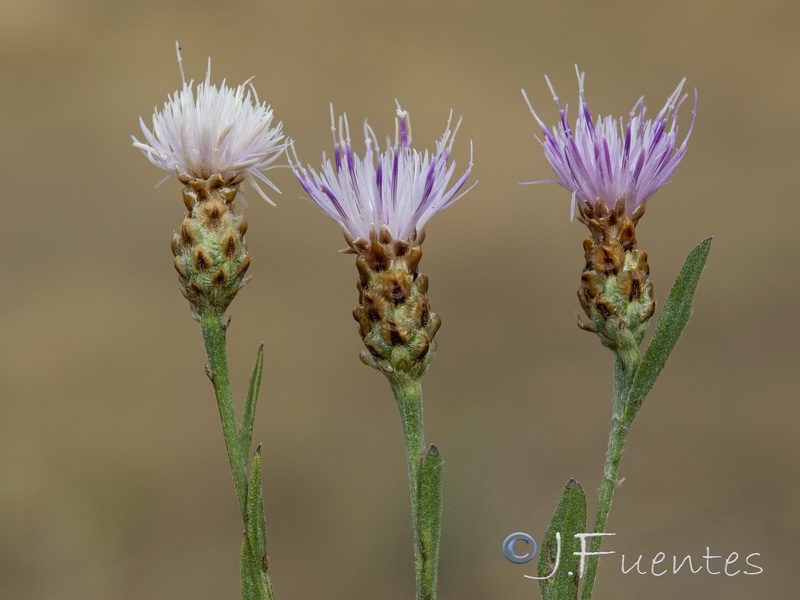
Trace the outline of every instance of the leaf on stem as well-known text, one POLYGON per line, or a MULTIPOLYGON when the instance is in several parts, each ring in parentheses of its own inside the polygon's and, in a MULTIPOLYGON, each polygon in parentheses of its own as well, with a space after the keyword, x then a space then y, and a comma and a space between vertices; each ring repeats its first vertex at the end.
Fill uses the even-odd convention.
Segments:
POLYGON ((269 579, 267 572, 266 535, 261 475, 261 447, 259 446, 253 457, 251 465, 247 499, 247 518, 244 544, 242 548, 241 563, 243 594, 251 593, 251 596, 244 595, 245 600, 266 600, 272 597, 269 579))
POLYGON ((257 400, 262 378, 263 370, 263 343, 259 348, 251 376, 239 433, 243 457, 246 459, 250 454, 251 440, 257 400))
POLYGON ((688 256, 664 305, 652 339, 631 382, 626 401, 626 412, 630 418, 633 418, 661 372, 678 339, 681 335, 691 315, 694 297, 698 283, 709 254, 712 238, 707 238, 695 247, 688 256))
POLYGON ((255 558, 262 563, 262 570, 266 572, 266 534, 261 474, 261 447, 259 446, 252 459, 251 470, 248 488, 247 509, 247 536, 255 558))
POLYGON ((439 547, 441 532, 442 503, 441 498, 442 464, 441 454, 437 447, 432 445, 424 459, 420 476, 419 501, 419 531, 422 554, 426 566, 423 572, 425 589, 435 590, 436 586, 439 547))
POLYGON ((542 542, 540 558, 538 564, 538 573, 539 579, 543 600, 577 600, 578 593, 580 558, 573 553, 580 551, 580 541, 574 534, 586 532, 586 503, 584 491, 577 481, 570 479, 566 485, 542 542))
POLYGON ((263 576, 253 559, 252 552, 247 536, 245 536, 242 545, 240 559, 242 590, 242 596, 243 600, 266 600, 268 597, 266 593, 266 585, 263 579, 263 576))

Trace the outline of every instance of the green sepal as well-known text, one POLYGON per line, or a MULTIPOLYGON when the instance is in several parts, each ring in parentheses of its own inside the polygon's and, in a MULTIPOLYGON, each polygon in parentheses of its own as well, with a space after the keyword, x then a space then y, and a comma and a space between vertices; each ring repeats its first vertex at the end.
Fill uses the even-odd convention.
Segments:
POLYGON ((577 481, 570 479, 566 485, 542 542, 538 567, 538 578, 551 577, 539 580, 543 600, 576 600, 578 596, 580 557, 573 554, 580 551, 580 541, 574 534, 586 532, 586 501, 584 491, 577 481), (556 537, 560 533, 560 542, 556 537))
POLYGON ((240 442, 242 450, 242 454, 245 459, 250 455, 250 451, 253 426, 257 401, 262 378, 264 361, 263 356, 263 342, 259 348, 250 379, 249 386, 239 431, 240 442))
POLYGON ((423 573, 424 579, 422 589, 436 591, 442 512, 441 486, 442 478, 442 459, 441 454, 437 447, 432 445, 424 459, 420 477, 419 500, 419 510, 418 515, 421 552, 425 566, 423 573))
POLYGON ((690 317, 696 289, 710 250, 712 238, 707 238, 695 247, 688 256, 664 305, 652 339, 643 356, 629 387, 625 403, 626 409, 626 418, 632 419, 638 411, 644 399, 652 388, 690 317))

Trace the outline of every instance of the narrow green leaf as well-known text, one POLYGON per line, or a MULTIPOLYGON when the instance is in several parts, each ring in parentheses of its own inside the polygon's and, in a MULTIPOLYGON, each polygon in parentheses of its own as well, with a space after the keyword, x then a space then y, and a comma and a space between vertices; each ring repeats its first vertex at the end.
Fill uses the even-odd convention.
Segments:
POLYGON ((246 534, 255 559, 263 564, 262 570, 266 571, 266 534, 261 474, 261 447, 259 446, 254 454, 251 465, 249 482, 248 486, 246 534))
POLYGON ((266 537, 263 498, 261 479, 261 447, 259 446, 254 455, 251 463, 247 502, 247 517, 244 543, 242 549, 241 562, 243 594, 248 593, 252 596, 243 596, 244 600, 273 600, 274 596, 267 570, 266 537))
POLYGON ((437 578, 439 548, 441 532, 442 505, 441 494, 442 470, 442 459, 441 454, 437 447, 432 445, 424 459, 420 477, 419 500, 419 510, 418 514, 421 551, 424 563, 422 589, 431 591, 435 594, 437 578))
POLYGON ((248 538, 245 536, 242 545, 240 556, 242 595, 243 600, 266 600, 265 586, 262 583, 262 576, 253 558, 252 551, 248 542, 248 538))
POLYGON ((249 457, 252 437, 252 433, 256 406, 263 373, 263 343, 259 348, 249 383, 249 387, 239 432, 242 454, 245 459, 249 457))
POLYGON ((586 532, 586 503, 584 491, 577 481, 570 479, 566 485, 542 542, 538 567, 538 575, 540 584, 543 600, 577 600, 578 594, 580 557, 573 554, 580 551, 580 541, 574 534, 586 532))
POLYGON ((708 238, 696 246, 688 256, 664 305, 652 339, 645 352, 628 391, 626 402, 626 411, 631 419, 638 411, 644 399, 652 388, 690 317, 696 289, 710 250, 712 238, 708 238))

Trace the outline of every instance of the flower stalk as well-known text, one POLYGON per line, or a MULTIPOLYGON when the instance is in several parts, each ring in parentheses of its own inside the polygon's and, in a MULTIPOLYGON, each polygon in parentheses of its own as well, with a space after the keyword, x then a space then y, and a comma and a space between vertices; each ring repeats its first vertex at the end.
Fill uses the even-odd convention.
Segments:
MULTIPOLYGON (((241 424, 237 425, 227 359, 225 311, 246 282, 245 275, 250 264, 245 238, 247 223, 243 215, 235 214, 233 204, 242 183, 248 180, 261 196, 269 200, 254 180, 258 179, 275 188, 261 171, 269 167, 283 151, 281 124, 272 125, 272 109, 258 101, 252 86, 247 91, 245 83, 233 89, 224 84, 219 88, 210 84, 210 65, 206 79, 194 89, 184 78, 183 85, 153 117, 152 130, 140 119, 144 142, 134 139, 134 144, 156 166, 175 173, 183 186, 183 201, 187 211, 179 231, 173 236, 172 249, 182 291, 190 305, 192 314, 200 323, 208 359, 206 373, 213 385, 237 499, 245 533, 240 554, 243 600, 274 600, 267 564, 265 520, 261 479, 261 459, 260 446, 250 462, 252 429, 263 368, 263 348, 259 350, 244 408, 241 424)), ((176 48, 181 66, 180 48, 176 48)))
POLYGON ((406 450, 411 501, 417 600, 435 600, 436 594, 441 516, 441 454, 434 445, 425 453, 422 399, 422 381, 435 351, 435 337, 440 325, 440 317, 431 311, 427 295, 428 279, 418 271, 425 225, 432 216, 453 203, 466 192, 461 190, 471 172, 471 165, 452 187, 449 183, 456 167, 449 159, 455 133, 450 131, 450 121, 434 153, 420 153, 411 146, 409 115, 398 106, 395 141, 379 154, 377 138, 368 124, 364 127, 366 151, 363 159, 353 152, 346 118, 339 119, 339 137, 332 111, 331 115, 335 149, 334 160, 325 161, 319 173, 301 166, 295 153, 293 167, 298 180, 317 206, 342 226, 348 245, 347 253, 355 254, 359 278, 359 305, 352 311, 364 344, 361 361, 383 373, 388 380, 399 409, 406 450))
POLYGON ((441 512, 441 455, 434 445, 425 454, 421 380, 396 374, 387 376, 399 410, 405 443, 410 487, 415 565, 416 596, 418 600, 434 600, 436 596, 441 512))
POLYGON ((428 280, 417 268, 422 255, 421 240, 398 241, 392 238, 387 227, 383 227, 379 233, 371 229, 369 242, 362 239, 351 242, 350 250, 357 254, 356 262, 359 273, 359 305, 352 311, 365 346, 360 355, 362 362, 382 372, 387 378, 399 410, 406 451, 411 501, 417 600, 435 600, 436 592, 441 513, 441 457, 434 445, 425 456, 422 392, 422 381, 435 351, 435 336, 441 322, 439 316, 430 310, 427 294, 428 280))
MULTIPOLYGON (((605 461, 602 480, 598 498, 597 512, 593 529, 593 533, 605 533, 609 514, 615 491, 618 485, 618 473, 627 435, 635 415, 628 413, 625 409, 627 393, 632 376, 638 366, 638 360, 631 362, 631 356, 623 358, 617 355, 614 364, 614 405, 611 423, 611 429, 605 461)), ((599 556, 593 554, 588 560, 581 592, 582 600, 591 600, 599 563, 599 556)), ((590 552, 595 553, 600 551, 603 537, 594 537, 591 542, 590 552)))
POLYGON ((247 455, 243 453, 235 416, 228 365, 226 341, 226 328, 220 315, 204 315, 201 320, 201 328, 209 363, 206 372, 213 386, 218 406, 223 433, 240 511, 244 522, 247 518, 246 502, 248 485, 246 470, 247 455))
MULTIPOLYGON (((663 310, 652 341, 642 356, 640 349, 646 330, 655 311, 655 303, 647 254, 638 247, 635 228, 653 194, 669 181, 684 155, 691 128, 682 143, 678 145, 677 112, 688 95, 682 95, 683 80, 654 120, 646 120, 643 99, 636 102, 626 125, 611 117, 593 118, 587 106, 583 87, 584 75, 578 71, 579 107, 576 123, 572 127, 548 79, 560 116, 559 124, 550 132, 528 102, 529 107, 541 127, 543 138, 539 140, 556 176, 554 181, 572 193, 572 214, 588 227, 591 236, 584 242, 585 265, 577 297, 589 322, 577 321, 580 328, 597 334, 602 344, 614 352, 614 388, 611 426, 593 533, 605 534, 627 435, 634 419, 688 321, 697 284, 708 254, 710 239, 703 242, 689 255, 663 310)), ((589 558, 580 591, 581 600, 591 600, 596 579, 603 536, 592 537, 589 558)), ((556 584, 540 581, 545 600, 575 600, 580 590, 577 584, 556 584)), ((560 506, 580 487, 572 480, 565 489, 560 506)), ((696 115, 696 93, 691 125, 696 115)))
MULTIPOLYGON (((241 555, 242 591, 244 600, 274 600, 274 595, 267 567, 266 546, 266 534, 263 523, 263 497, 261 491, 261 453, 259 447, 253 459, 248 482, 247 464, 250 453, 250 439, 244 444, 242 435, 246 427, 251 427, 254 418, 255 400, 248 399, 248 404, 252 403, 249 416, 243 417, 241 429, 237 424, 234 409, 227 357, 226 340, 227 326, 219 315, 212 314, 201 317, 201 328, 209 362, 206 373, 214 388, 235 490, 245 531, 241 555)), ((260 372, 263 364, 263 352, 259 351, 255 369, 260 372)), ((250 391, 257 396, 258 388, 250 391)))

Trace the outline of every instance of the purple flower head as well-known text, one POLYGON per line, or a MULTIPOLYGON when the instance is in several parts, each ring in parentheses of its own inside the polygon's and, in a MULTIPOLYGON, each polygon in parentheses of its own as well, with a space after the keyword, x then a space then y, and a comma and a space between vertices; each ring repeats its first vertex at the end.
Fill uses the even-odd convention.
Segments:
POLYGON ((579 107, 574 129, 568 122, 567 108, 562 107, 550 81, 546 79, 560 113, 559 123, 550 132, 534 110, 523 90, 529 108, 541 127, 544 138, 539 140, 557 178, 547 182, 557 183, 572 193, 572 217, 577 204, 580 209, 590 210, 601 199, 609 209, 621 204, 627 214, 634 217, 641 214, 648 199, 662 186, 668 182, 684 155, 696 114, 697 100, 696 89, 690 129, 681 144, 677 147, 678 129, 677 123, 678 111, 689 94, 681 94, 685 79, 681 81, 655 119, 645 120, 646 109, 642 97, 633 106, 626 125, 610 116, 593 118, 587 106, 584 91, 584 73, 579 73, 576 67, 579 85, 579 107))
POLYGON ((339 223, 351 240, 369 239, 370 229, 377 231, 386 226, 394 239, 406 241, 422 234, 422 230, 431 217, 453 203, 472 188, 461 191, 472 169, 472 149, 469 167, 453 186, 448 188, 455 169, 455 162, 449 161, 451 150, 461 120, 451 133, 452 110, 443 136, 437 143, 435 153, 421 152, 411 147, 412 136, 408 114, 398 104, 394 144, 388 138, 385 152, 378 152, 379 145, 374 131, 365 122, 364 127, 366 151, 362 159, 352 151, 349 127, 346 116, 340 116, 338 136, 332 106, 331 111, 332 130, 334 141, 334 160, 329 160, 323 155, 323 164, 320 173, 301 167, 295 152, 292 166, 296 176, 315 204, 324 212, 339 223))

